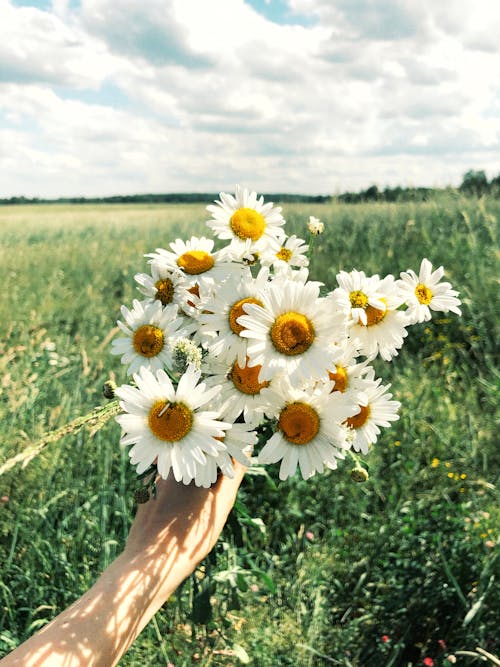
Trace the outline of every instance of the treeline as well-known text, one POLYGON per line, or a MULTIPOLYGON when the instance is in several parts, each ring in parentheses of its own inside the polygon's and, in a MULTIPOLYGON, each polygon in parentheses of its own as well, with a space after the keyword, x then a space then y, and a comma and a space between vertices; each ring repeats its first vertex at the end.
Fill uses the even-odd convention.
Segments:
MULTIPOLYGON (((115 204, 146 203, 205 203, 214 201, 219 197, 218 193, 166 193, 164 194, 151 194, 121 195, 102 197, 63 197, 55 199, 33 198, 18 196, 0 199, 0 205, 27 204, 98 204, 102 203, 115 204)), ((321 195, 308 195, 277 193, 265 194, 266 201, 270 201, 290 203, 296 202, 301 203, 324 203, 331 200, 331 196, 321 195)))
POLYGON ((416 201, 425 201, 439 190, 423 187, 402 187, 398 186, 393 188, 387 187, 381 190, 374 184, 365 190, 358 192, 346 192, 337 196, 337 200, 344 203, 357 203, 378 201, 385 202, 416 201))
POLYGON ((500 174, 488 181, 485 172, 482 170, 469 170, 464 176, 459 189, 463 194, 470 196, 481 196, 487 194, 500 198, 500 174))
MULTIPOLYGON (((374 201, 389 202, 412 201, 425 201, 438 192, 455 191, 454 187, 441 189, 422 187, 387 187, 381 191, 375 184, 365 190, 358 192, 346 192, 337 196, 336 199, 344 203, 357 203, 374 201)), ((459 192, 467 196, 474 196, 478 197, 489 194, 500 199, 500 174, 489 181, 483 170, 469 170, 464 174, 462 182, 458 188, 459 192)))
MULTIPOLYGON (((286 203, 326 203, 334 200, 345 203, 358 203, 379 201, 383 202, 426 201, 438 192, 458 191, 453 188, 440 189, 424 187, 387 187, 381 190, 376 185, 372 185, 366 189, 359 192, 346 192, 335 196, 325 195, 307 195, 284 193, 268 193, 264 195, 267 201, 286 203)), ((55 199, 29 198, 22 196, 16 196, 8 198, 0 198, 0 205, 35 204, 55 203, 60 204, 97 204, 104 203, 113 204, 148 203, 202 203, 211 202, 219 198, 217 193, 165 193, 163 194, 148 194, 120 195, 104 197, 63 197, 55 199)), ((500 174, 489 181, 483 170, 469 170, 464 174, 462 182, 458 188, 459 192, 467 196, 480 197, 484 195, 491 195, 500 199, 500 174)))

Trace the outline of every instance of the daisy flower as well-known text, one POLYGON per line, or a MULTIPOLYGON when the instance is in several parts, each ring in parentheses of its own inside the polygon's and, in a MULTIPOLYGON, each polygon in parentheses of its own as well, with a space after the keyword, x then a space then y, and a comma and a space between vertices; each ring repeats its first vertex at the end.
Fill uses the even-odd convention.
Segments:
POLYGON ((238 323, 238 318, 245 314, 244 305, 251 303, 261 305, 260 293, 267 288, 269 273, 268 269, 263 267, 255 279, 248 267, 240 267, 241 273, 238 281, 227 281, 219 287, 212 297, 202 301, 201 307, 202 311, 198 318, 200 339, 204 342, 205 346, 212 357, 231 363, 236 357, 240 366, 245 366, 247 353, 248 340, 240 335, 244 327, 238 323))
POLYGON ((126 336, 112 341, 111 353, 115 355, 121 355, 121 363, 130 365, 126 374, 131 375, 143 367, 154 370, 163 368, 172 369, 172 358, 171 345, 175 339, 189 334, 184 319, 178 316, 178 305, 172 304, 162 307, 161 302, 157 300, 151 303, 134 300, 132 311, 122 305, 121 312, 125 322, 117 321, 118 326, 126 336))
POLYGON ((267 266, 272 265, 275 269, 280 270, 287 269, 291 267, 308 267, 309 260, 306 254, 309 248, 303 239, 298 238, 295 234, 286 239, 283 245, 275 244, 270 245, 268 249, 262 252, 260 259, 262 265, 267 266))
POLYGON ((256 193, 236 185, 235 196, 221 192, 220 199, 215 201, 215 205, 210 205, 206 208, 212 215, 212 219, 207 221, 207 224, 218 238, 231 241, 231 246, 238 248, 243 246, 248 253, 248 242, 251 241, 253 251, 260 251, 266 248, 270 242, 276 241, 280 242, 284 238, 285 234, 281 228, 285 223, 280 207, 274 207, 272 202, 264 204, 264 200, 262 196, 258 198, 256 193))
POLYGON ((397 355, 407 335, 406 327, 408 322, 404 312, 396 310, 402 304, 403 299, 392 275, 388 275, 382 280, 376 275, 368 277, 362 272, 353 271, 352 274, 339 274, 337 278, 341 286, 335 292, 339 297, 344 298, 347 305, 351 307, 350 318, 349 336, 355 343, 361 353, 366 356, 372 358, 379 354, 384 360, 389 361, 397 355))
POLYGON ((230 424, 217 420, 217 413, 212 411, 201 411, 200 408, 212 401, 219 390, 216 386, 208 390, 204 383, 199 383, 201 372, 190 368, 182 375, 176 389, 164 370, 158 370, 155 374, 146 368, 134 375, 135 386, 123 385, 114 391, 120 399, 120 405, 124 413, 115 417, 123 431, 120 443, 123 447, 133 445, 128 453, 132 464, 137 466, 137 473, 141 474, 156 462, 159 475, 166 480, 171 469, 176 480, 187 484, 194 480, 197 485, 208 486, 215 481, 218 466, 228 477, 233 475, 232 465, 226 454, 228 448, 222 441, 230 424))
POLYGON ((380 309, 368 305, 365 310, 366 324, 359 321, 349 328, 349 336, 354 339, 361 353, 370 358, 374 357, 378 354, 386 361, 390 361, 397 353, 402 346, 407 335, 406 327, 408 323, 405 312, 396 309, 402 304, 402 298, 393 276, 390 275, 381 280, 378 288, 384 308, 380 309))
POLYGON ((344 451, 349 448, 346 439, 346 428, 341 425, 348 415, 352 415, 356 410, 356 406, 339 393, 331 394, 328 385, 310 386, 303 390, 294 389, 288 381, 284 380, 280 385, 274 404, 265 412, 268 416, 277 420, 276 431, 263 447, 258 456, 259 463, 273 463, 281 461, 279 476, 282 481, 294 474, 298 464, 303 478, 307 479, 317 472, 323 473, 325 467, 332 469, 337 468, 337 458, 344 458, 344 451))
POLYGON ((208 238, 192 236, 190 240, 184 241, 179 239, 169 244, 170 251, 157 247, 156 252, 146 255, 153 263, 172 271, 180 271, 184 278, 187 290, 197 297, 200 279, 208 279, 212 282, 219 283, 226 279, 234 270, 240 270, 239 266, 228 261, 222 251, 214 251, 214 241, 208 238))
POLYGON ((346 325, 345 312, 328 307, 329 301, 319 297, 319 284, 311 282, 304 283, 283 278, 272 281, 267 291, 261 293, 262 306, 255 304, 245 304, 244 309, 247 314, 237 319, 244 328, 240 335, 249 339, 247 352, 250 359, 249 366, 261 365, 258 382, 269 380, 277 373, 282 371, 288 374, 292 382, 305 381, 313 377, 319 378, 326 377, 327 367, 334 361, 339 352, 332 343, 332 340, 340 339, 345 335, 346 325))
POLYGON ((461 316, 460 303, 457 291, 453 290, 450 283, 440 281, 444 274, 444 270, 442 266, 432 272, 432 263, 425 257, 421 263, 418 277, 412 269, 400 273, 401 279, 396 282, 408 307, 406 314, 412 324, 431 320, 431 310, 446 312, 451 311, 461 316))
POLYGON ((221 412, 228 421, 233 422, 242 415, 245 423, 253 423, 261 417, 265 407, 269 407, 269 401, 267 389, 272 384, 268 381, 259 381, 260 366, 248 366, 248 356, 240 366, 237 358, 230 364, 216 364, 210 362, 210 375, 207 379, 207 386, 221 386, 219 398, 221 412))
POLYGON ((353 270, 350 272, 341 271, 336 277, 339 286, 338 292, 343 293, 349 302, 350 310, 350 318, 353 323, 367 324, 367 315, 366 311, 368 307, 379 310, 384 311, 386 306, 379 291, 380 281, 378 275, 367 277, 363 271, 353 270))
POLYGON ((138 290, 150 301, 159 300, 163 306, 175 303, 188 314, 190 314, 190 309, 187 304, 189 300, 192 296, 189 292, 180 270, 173 270, 165 265, 158 262, 150 262, 151 270, 151 274, 139 273, 133 277, 139 285, 138 290))
POLYGON ((349 417, 344 423, 352 432, 352 446, 354 450, 367 454, 371 445, 375 443, 380 432, 380 427, 389 427, 391 422, 399 419, 398 410, 400 406, 400 402, 392 400, 392 394, 388 392, 390 385, 381 385, 381 379, 374 380, 373 372, 365 379, 363 391, 358 394, 358 400, 359 412, 349 417))
POLYGON ((331 391, 338 391, 342 393, 353 392, 357 392, 359 388, 359 382, 368 371, 367 360, 360 363, 355 362, 359 353, 356 345, 352 340, 348 340, 341 348, 341 352, 335 363, 328 370, 328 379, 333 385, 331 391))

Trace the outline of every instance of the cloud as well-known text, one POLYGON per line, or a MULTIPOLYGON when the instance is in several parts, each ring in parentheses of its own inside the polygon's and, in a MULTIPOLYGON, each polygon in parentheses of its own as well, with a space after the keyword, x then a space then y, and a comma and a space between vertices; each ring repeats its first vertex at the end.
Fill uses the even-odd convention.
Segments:
POLYGON ((188 28, 177 20, 173 5, 160 0, 150 0, 147 5, 136 0, 122 0, 118 3, 113 0, 83 0, 81 13, 82 25, 92 34, 100 37, 113 52, 143 59, 157 66, 172 64, 179 65, 189 68, 208 67, 213 64, 213 60, 190 44, 188 38, 188 28))
POLYGON ((199 0, 141 0, 82 0, 80 5, 68 0, 54 0, 46 11, 0 0, 0 133, 3 194, 58 195, 181 190, 211 191, 232 188, 237 181, 260 191, 326 192, 388 184, 457 183, 468 168, 485 168, 492 176, 499 172, 500 96, 498 81, 500 50, 493 47, 500 31, 496 2, 487 18, 487 0, 473 4, 452 0, 445 7, 429 0, 288 0, 288 11, 303 18, 295 25, 281 19, 289 15, 282 1, 278 18, 259 0, 218 0, 217 4, 199 0))
POLYGON ((73 22, 66 23, 55 14, 32 7, 15 7, 5 0, 0 0, 0 11, 2 18, 0 26, 0 80, 25 84, 36 82, 61 85, 81 89, 98 86, 105 77, 112 76, 124 63, 120 63, 108 53, 104 45, 85 32, 73 22))

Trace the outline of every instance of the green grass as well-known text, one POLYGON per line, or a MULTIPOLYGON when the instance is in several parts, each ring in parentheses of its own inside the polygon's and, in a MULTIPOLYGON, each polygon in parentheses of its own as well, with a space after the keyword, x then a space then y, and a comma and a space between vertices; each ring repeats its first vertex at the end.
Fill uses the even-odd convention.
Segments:
MULTIPOLYGON (((420 665, 425 655, 441 665, 447 652, 474 651, 477 646, 498 655, 500 513, 497 488, 500 465, 495 422, 498 393, 497 341, 498 199, 469 200, 449 195, 422 204, 286 205, 287 231, 303 236, 309 214, 323 219, 327 231, 316 239, 312 276, 333 288, 336 271, 355 268, 384 275, 418 267, 423 256, 447 269, 447 276, 463 298, 463 317, 437 317, 430 323, 413 327, 398 358, 376 367, 402 403, 401 419, 385 432, 366 461, 371 477, 364 485, 351 482, 348 463, 337 471, 305 482, 296 478, 281 484, 272 465, 268 475, 246 475, 237 505, 216 549, 199 572, 166 604, 123 659, 122 665, 236 665, 248 658, 256 667, 337 665, 356 666, 420 665)), ((57 205, 0 208, 0 276, 4 292, 0 307, 0 415, 2 422, 0 464, 46 433, 104 403, 101 384, 111 376, 125 380, 118 358, 109 355, 109 338, 122 305, 136 296, 133 274, 145 270, 143 255, 176 239, 207 232, 203 205, 57 205)), ((112 421, 94 435, 83 430, 52 444, 26 466, 0 476, 0 524, 0 656, 9 651, 81 594, 122 548, 133 513, 134 471, 118 446, 119 427, 112 421)), ((460 664, 477 664, 477 658, 460 656, 460 664)))

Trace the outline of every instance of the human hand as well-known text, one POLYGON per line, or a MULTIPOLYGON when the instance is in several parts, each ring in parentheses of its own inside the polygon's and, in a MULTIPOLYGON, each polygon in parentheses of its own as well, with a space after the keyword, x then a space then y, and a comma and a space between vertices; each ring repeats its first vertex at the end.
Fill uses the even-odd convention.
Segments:
POLYGON ((157 496, 138 508, 124 551, 102 574, 91 589, 40 631, 2 660, 2 667, 113 667, 153 615, 214 546, 232 507, 246 468, 235 462, 233 479, 223 476, 209 489, 178 483, 173 479, 159 480, 157 484, 157 496))
POLYGON ((234 461, 234 479, 221 475, 215 484, 208 489, 175 481, 170 475, 167 480, 159 479, 156 484, 157 488, 156 497, 139 506, 129 534, 123 555, 131 561, 142 561, 144 567, 168 558, 169 562, 176 561, 175 569, 184 578, 190 574, 196 566, 213 548, 234 504, 237 492, 246 471, 246 467, 234 461))

